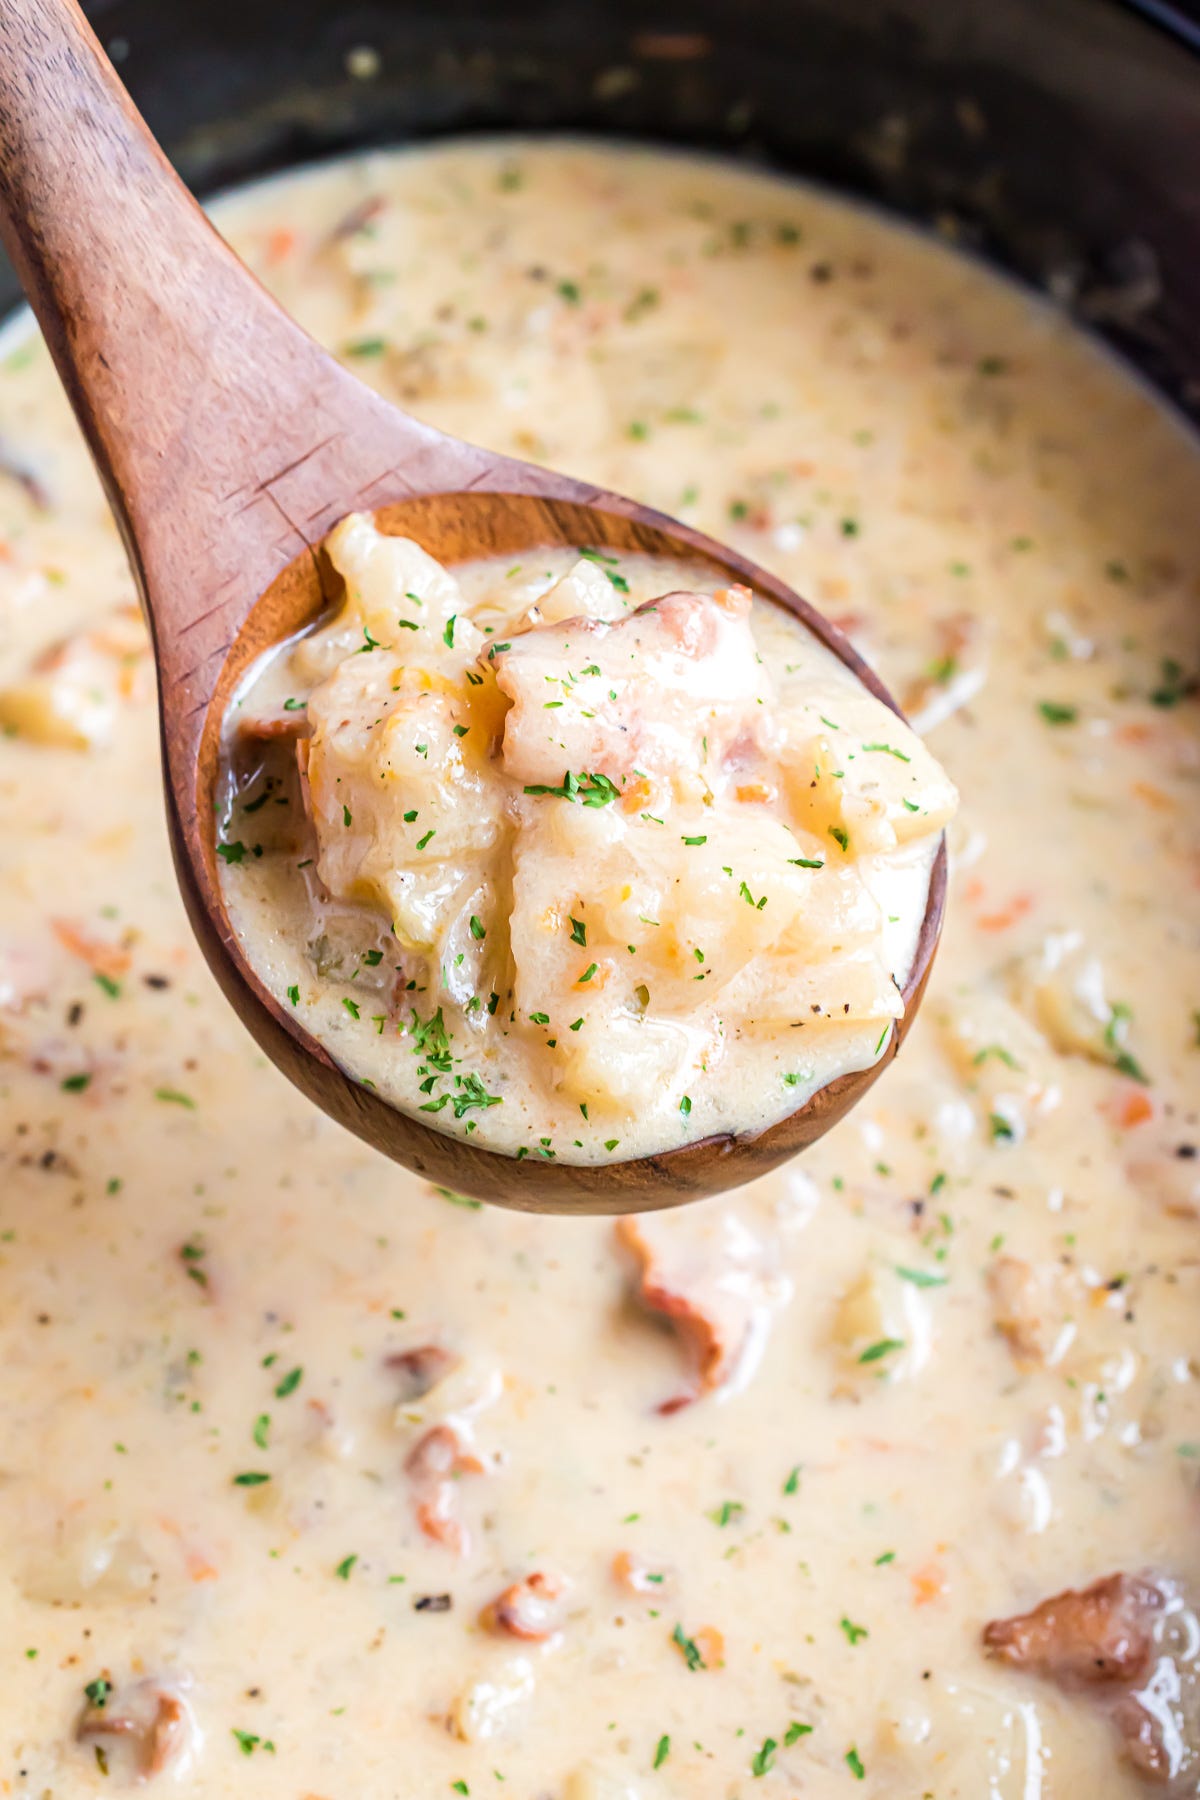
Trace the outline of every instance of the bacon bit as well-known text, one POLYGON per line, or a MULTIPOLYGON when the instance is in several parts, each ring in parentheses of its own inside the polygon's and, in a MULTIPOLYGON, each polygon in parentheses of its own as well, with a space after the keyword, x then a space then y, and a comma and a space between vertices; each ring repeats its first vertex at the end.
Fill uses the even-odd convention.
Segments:
POLYGON ((239 740, 250 743, 307 739, 312 734, 306 712, 300 708, 289 711, 281 710, 273 714, 251 714, 239 713, 236 728, 239 740))
POLYGON ((295 248, 297 241, 297 235, 294 230, 280 226, 269 233, 266 248, 266 259, 269 265, 276 265, 287 259, 295 248))
POLYGON ((1130 1082, 1121 1086, 1109 1109, 1116 1123, 1123 1129, 1131 1129, 1151 1121, 1156 1117, 1155 1100, 1141 1087, 1130 1082))
POLYGON ((562 1602, 566 1592, 566 1583, 558 1576, 536 1571, 507 1588, 481 1612, 480 1621, 484 1628, 494 1632, 503 1632, 522 1641, 544 1642, 561 1629, 564 1622, 562 1602))
POLYGON ((1148 1579, 1115 1573, 1082 1590, 1067 1590, 1046 1600, 1028 1613, 989 1622, 982 1636, 989 1655, 1053 1681, 1064 1688, 1138 1682, 1148 1673, 1153 1651, 1153 1616, 1165 1605, 1163 1591, 1148 1579))
POLYGON ((135 1713, 113 1712, 109 1701, 103 1708, 88 1705, 76 1726, 76 1741, 83 1743, 108 1737, 130 1740, 138 1757, 138 1780, 147 1781, 164 1772, 170 1764, 179 1762, 192 1747, 194 1730, 188 1706, 179 1695, 162 1690, 153 1691, 153 1718, 140 1720, 135 1713))
POLYGON ((926 1606, 943 1597, 948 1590, 948 1581, 944 1570, 936 1564, 929 1564, 912 1574, 911 1581, 915 1606, 926 1606))
POLYGON ((402 1403, 421 1399, 458 1367, 461 1359, 453 1353, 438 1345, 431 1344, 388 1355, 385 1359, 385 1367, 398 1376, 401 1390, 399 1397, 402 1403))
POLYGON ((685 1248, 678 1261, 678 1273, 665 1271, 662 1253, 654 1246, 641 1219, 630 1216, 617 1220, 617 1241, 636 1259, 639 1277, 638 1299, 650 1311, 662 1314, 673 1326, 693 1367, 692 1378, 684 1391, 659 1404, 658 1411, 667 1416, 731 1383, 763 1340, 769 1320, 770 1288, 761 1260, 761 1247, 744 1233, 735 1241, 719 1242, 715 1253, 706 1246, 693 1258, 685 1248))
POLYGON ((1033 910, 1034 900, 1030 894, 1018 894, 999 912, 980 916, 976 922, 979 929, 991 933, 997 933, 1008 929, 1033 910))
POLYGON ((661 1568, 653 1569, 638 1561, 627 1551, 620 1551, 613 1557, 612 1574, 617 1584, 630 1593, 639 1596, 661 1596, 670 1589, 669 1572, 661 1568))
POLYGON ((420 1438, 409 1454, 405 1467, 413 1487, 416 1519, 425 1535, 460 1556, 466 1555, 470 1547, 469 1531, 456 1514, 458 1480, 462 1475, 483 1473, 483 1464, 466 1447, 459 1433, 452 1425, 444 1422, 433 1427, 420 1438))
POLYGON ((381 195, 371 195, 352 207, 331 229, 326 240, 326 247, 331 246, 360 232, 378 216, 386 203, 381 195))
POLYGON ((50 922, 53 932, 65 949, 85 962, 93 972, 114 980, 127 973, 131 965, 131 956, 120 946, 91 937, 80 927, 66 919, 52 918, 50 922))
POLYGON ((1179 1701, 1184 1682, 1191 1677, 1191 1662, 1183 1669, 1156 1646, 1155 1621, 1174 1599, 1174 1590, 1149 1578, 1116 1573, 1079 1592, 1069 1590, 1045 1601, 1030 1613, 987 1624, 983 1636, 989 1654, 1051 1681, 1068 1692, 1087 1692, 1101 1705, 1119 1735, 1124 1755, 1142 1775, 1164 1782, 1181 1773, 1180 1746, 1192 1733, 1179 1701))

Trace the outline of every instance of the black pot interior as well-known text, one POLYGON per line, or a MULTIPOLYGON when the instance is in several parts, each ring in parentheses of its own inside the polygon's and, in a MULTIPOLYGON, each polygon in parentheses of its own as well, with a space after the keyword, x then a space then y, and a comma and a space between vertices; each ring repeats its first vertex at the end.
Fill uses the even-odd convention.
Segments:
MULTIPOLYGON (((384 0, 187 0, 91 0, 90 16, 161 141, 197 192, 349 148, 456 131, 573 129, 700 145, 811 175, 934 225, 1058 296, 1196 418, 1200 406, 1200 28, 1160 0, 834 0, 592 0, 384 0)), ((10 270, 0 269, 0 307, 16 297, 10 270)))

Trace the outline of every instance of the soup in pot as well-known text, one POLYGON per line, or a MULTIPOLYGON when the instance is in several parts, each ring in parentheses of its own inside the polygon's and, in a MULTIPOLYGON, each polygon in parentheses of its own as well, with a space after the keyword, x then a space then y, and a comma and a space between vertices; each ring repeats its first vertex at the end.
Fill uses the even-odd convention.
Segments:
MULTIPOLYGON (((177 898, 162 819, 151 661, 120 546, 44 350, 22 326, 4 341, 0 394, 0 1794, 78 1800, 133 1784, 224 1799, 388 1800, 453 1794, 547 1800, 747 1800, 754 1794, 1029 1800, 1199 1792, 1200 962, 1196 940, 1198 451, 1174 420, 1060 316, 963 256, 814 190, 708 161, 570 142, 499 140, 359 157, 230 196, 215 209, 223 230, 295 313, 379 389, 444 429, 630 493, 733 542, 833 615, 876 666, 959 791, 946 939, 904 1053, 849 1117, 800 1161, 731 1197, 642 1219, 532 1218, 466 1202, 394 1167, 312 1110, 256 1050, 210 980, 177 898)), ((227 841, 264 843, 276 789, 227 841)))

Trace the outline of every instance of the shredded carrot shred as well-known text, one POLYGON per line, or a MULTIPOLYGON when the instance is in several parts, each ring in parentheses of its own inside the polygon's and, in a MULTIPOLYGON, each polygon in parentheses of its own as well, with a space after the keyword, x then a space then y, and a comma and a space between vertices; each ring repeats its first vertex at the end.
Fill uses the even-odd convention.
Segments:
POLYGON ((1033 897, 1027 894, 1018 894, 1008 904, 997 912, 980 916, 977 921, 979 929, 991 933, 997 933, 1008 929, 1031 912, 1034 904, 1033 897))
POLYGON ((127 972, 131 963, 130 955, 119 946, 89 936, 70 921, 56 918, 50 921, 55 935, 64 948, 88 964, 93 971, 114 980, 127 972))

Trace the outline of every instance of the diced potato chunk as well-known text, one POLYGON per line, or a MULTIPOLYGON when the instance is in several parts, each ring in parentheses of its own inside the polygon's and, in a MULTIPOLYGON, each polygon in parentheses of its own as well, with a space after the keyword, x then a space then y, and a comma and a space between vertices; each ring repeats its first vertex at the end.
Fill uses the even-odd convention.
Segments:
POLYGON ((828 845, 831 839, 849 855, 876 854, 942 829, 955 812, 956 789, 915 733, 883 704, 865 691, 845 684, 831 700, 828 679, 814 677, 811 696, 799 691, 796 714, 788 719, 780 754, 786 774, 788 798, 795 818, 828 845))
POLYGON ((514 702, 505 727, 503 754, 505 771, 520 783, 557 785, 566 772, 600 772, 622 790, 642 773, 661 778, 689 770, 699 775, 754 718, 760 697, 770 694, 769 680, 757 660, 748 622, 750 598, 747 590, 729 590, 726 595, 670 594, 650 603, 614 626, 595 619, 545 625, 514 639, 508 652, 496 658, 500 688, 514 702))
POLYGON ((119 707, 139 695, 149 678, 149 641, 137 608, 121 608, 101 627, 67 638, 41 655, 25 678, 0 690, 0 728, 42 744, 87 751, 110 741, 119 707))

